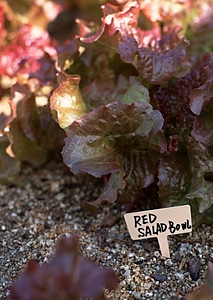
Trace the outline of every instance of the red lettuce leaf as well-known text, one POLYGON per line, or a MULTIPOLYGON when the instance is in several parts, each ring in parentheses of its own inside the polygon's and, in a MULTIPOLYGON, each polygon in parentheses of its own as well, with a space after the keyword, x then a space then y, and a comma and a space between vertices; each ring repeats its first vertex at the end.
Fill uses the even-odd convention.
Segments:
MULTIPOLYGON (((183 137, 185 133, 189 134, 193 127, 193 122, 197 118, 191 110, 190 107, 190 96, 192 92, 198 89, 206 83, 210 78, 211 74, 210 70, 212 67, 212 54, 206 54, 200 58, 200 59, 192 69, 186 76, 170 81, 167 86, 163 86, 159 85, 153 87, 150 91, 150 100, 154 107, 158 108, 162 114, 165 120, 164 125, 164 130, 166 131, 166 135, 177 135, 183 137)), ((202 103, 202 99, 196 99, 202 103)))
MULTIPOLYGON (((155 183, 156 175, 157 177, 158 163, 160 154, 155 151, 148 149, 144 151, 135 151, 134 149, 127 154, 123 160, 123 166, 125 173, 125 178, 126 185, 125 189, 119 190, 118 195, 117 201, 123 203, 134 203, 140 199, 143 204, 148 202, 147 196, 145 194, 145 190, 153 184, 155 183)), ((157 195, 154 196, 157 198, 157 195)))
POLYGON ((2 44, 4 39, 6 35, 6 31, 4 27, 5 23, 4 13, 4 9, 3 5, 0 5, 0 45, 2 44))
POLYGON ((61 72, 65 72, 68 68, 69 70, 69 66, 72 65, 73 61, 76 60, 80 53, 79 52, 79 48, 75 40, 72 40, 62 45, 58 45, 56 48, 57 52, 57 59, 56 64, 57 70, 61 72))
POLYGON ((211 146, 212 146, 213 142, 213 117, 212 119, 213 111, 213 102, 211 101, 210 103, 203 108, 201 113, 200 116, 196 117, 193 124, 193 128, 191 132, 192 137, 196 140, 206 145, 211 146))
MULTIPOLYGON (((96 41, 103 35, 105 39, 105 37, 114 35, 118 30, 122 36, 132 36, 137 35, 137 28, 136 30, 140 10, 140 6, 138 2, 130 2, 130 1, 123 6, 115 6, 108 3, 102 6, 103 17, 101 18, 102 24, 95 34, 88 28, 84 31, 86 35, 80 37, 80 41, 87 43, 92 43, 96 41)), ((82 23, 79 19, 78 24, 82 27, 82 23)))
POLYGON ((188 59, 188 50, 189 42, 186 38, 180 37, 179 33, 180 29, 176 28, 165 31, 156 30, 156 26, 147 32, 141 29, 138 24, 140 11, 140 4, 136 2, 129 2, 125 5, 121 7, 113 6, 109 4, 102 6, 103 11, 102 26, 98 34, 97 34, 79 38, 86 43, 91 43, 98 40, 102 43, 109 46, 110 45, 115 51, 119 52, 121 58, 126 62, 134 65, 141 76, 152 83, 158 84, 164 82, 173 76, 180 77, 184 76, 189 72, 191 65, 188 59))
POLYGON ((12 116, 9 116, 4 113, 0 113, 0 136, 4 134, 4 131, 5 127, 9 124, 12 119, 12 116))
POLYGON ((191 66, 188 60, 187 53, 187 49, 190 43, 184 38, 178 38, 178 31, 175 30, 170 33, 164 34, 159 41, 156 41, 154 46, 150 47, 140 47, 137 52, 138 54, 137 66, 137 70, 142 77, 147 80, 151 82, 156 84, 163 83, 167 80, 173 76, 177 77, 181 77, 185 75, 189 72, 191 66))
POLYGON ((119 102, 112 102, 105 106, 101 106, 71 124, 68 129, 68 136, 65 141, 65 146, 62 152, 64 162, 70 169, 75 174, 79 172, 86 172, 96 177, 100 177, 104 175, 112 173, 110 178, 99 198, 95 202, 91 202, 86 206, 93 210, 95 205, 97 207, 102 203, 106 201, 112 203, 116 201, 128 202, 141 196, 143 187, 144 189, 153 183, 157 172, 158 152, 164 152, 166 149, 165 141, 161 131, 163 124, 163 119, 161 115, 158 111, 154 111, 149 103, 145 102, 132 103, 130 105, 119 102))
POLYGON ((124 170, 120 170, 120 171, 113 172, 110 176, 110 177, 102 192, 96 201, 88 202, 84 203, 84 208, 88 209, 89 211, 94 213, 98 212, 98 208, 101 204, 105 202, 112 203, 116 202, 118 199, 118 192, 126 187, 126 182, 124 179, 125 174, 124 170))
POLYGON ((188 138, 187 143, 190 162, 190 166, 192 175, 192 183, 189 192, 186 196, 187 198, 192 200, 196 202, 197 200, 199 207, 199 213, 203 213, 213 205, 213 158, 208 151, 208 148, 203 144, 194 140, 193 138, 188 138))
POLYGON ((133 2, 129 1, 129 2, 125 4, 122 8, 120 7, 111 6, 110 4, 106 4, 103 8, 104 14, 105 15, 104 22, 108 27, 107 26, 109 36, 113 35, 117 31, 119 31, 123 37, 126 36, 132 36, 137 35, 137 32, 136 27, 137 27, 140 10, 140 5, 137 1, 133 2))
POLYGON ((147 200, 144 194, 144 189, 151 186, 154 182, 157 174, 158 166, 159 155, 156 151, 150 150, 139 151, 133 150, 125 154, 122 159, 123 163, 123 168, 119 171, 112 173, 107 184, 105 186, 103 191, 97 200, 90 202, 86 203, 85 207, 94 213, 100 205, 105 202, 112 203, 116 202, 123 203, 135 203, 138 199, 143 200, 146 202, 147 200))
POLYGON ((166 147, 165 143, 155 145, 154 136, 159 133, 163 125, 163 118, 159 112, 152 110, 151 104, 145 103, 135 103, 128 105, 118 102, 114 102, 105 106, 101 106, 71 124, 69 128, 69 134, 65 141, 65 146, 62 153, 65 164, 69 167, 71 171, 75 174, 81 171, 86 172, 96 177, 120 170, 122 166, 121 152, 126 152, 133 148, 141 151, 148 148, 157 150, 164 153, 166 147))
POLYGON ((164 207, 170 205, 179 205, 185 201, 185 196, 188 192, 190 187, 192 174, 191 175, 190 169, 189 158, 188 160, 187 152, 183 153, 177 152, 172 152, 161 156, 159 161, 158 172, 158 183, 159 191, 158 189, 159 200, 163 208, 164 207))
POLYGON ((124 36, 124 37, 119 34, 117 35, 118 43, 118 50, 121 58, 124 62, 128 63, 132 63, 134 60, 135 56, 137 53, 137 43, 135 39, 133 37, 129 36, 124 36))
POLYGON ((199 115, 204 107, 213 99, 213 76, 212 72, 213 60, 213 56, 210 56, 211 61, 210 59, 209 63, 211 63, 211 66, 206 67, 207 70, 206 71, 208 78, 205 83, 197 88, 193 89, 190 93, 189 98, 190 96, 190 104, 189 102, 190 108, 194 114, 199 115))
POLYGON ((10 289, 10 300, 27 299, 35 299, 40 300, 49 299, 56 300, 61 299, 66 300, 71 299, 76 300, 81 299, 88 299, 107 300, 102 290, 105 288, 115 289, 117 286, 117 279, 113 270, 109 269, 102 269, 86 258, 82 256, 79 251, 76 236, 70 236, 72 237, 62 239, 58 242, 55 255, 49 263, 40 266, 33 260, 29 261, 27 268, 24 271, 18 281, 13 284, 10 289))
POLYGON ((53 58, 47 53, 43 53, 45 54, 37 61, 38 63, 38 67, 36 70, 30 69, 29 72, 29 77, 32 78, 37 78, 43 85, 47 85, 51 84, 54 88, 57 85, 56 74, 55 62, 53 58))
POLYGON ((212 156, 211 152, 213 132, 212 113, 212 100, 208 84, 211 82, 212 54, 206 54, 199 60, 190 73, 183 77, 169 82, 168 86, 155 86, 150 92, 150 101, 154 107, 159 109, 164 118, 164 132, 168 142, 168 153, 160 157, 158 180, 159 192, 159 200, 162 205, 180 204, 189 202, 192 207, 194 224, 198 225, 201 221, 210 223, 210 216, 213 208, 212 189, 212 156), (198 110, 199 115, 195 115, 190 108, 190 96, 202 90, 206 95, 206 103, 202 98, 196 97, 197 103, 193 103, 198 110), (199 88, 206 87, 205 89, 199 88))
POLYGON ((65 133, 56 123, 53 119, 48 106, 37 107, 36 103, 35 94, 30 89, 28 85, 23 85, 15 84, 12 89, 13 97, 11 104, 14 118, 9 127, 9 133, 12 149, 16 158, 21 161, 25 161, 30 162, 33 166, 37 167, 45 163, 50 156, 56 158, 62 149, 64 142, 65 133))
POLYGON ((39 60, 47 53, 54 57, 56 54, 56 50, 50 45, 50 41, 47 33, 43 33, 40 37, 34 36, 32 29, 29 25, 25 25, 15 32, 15 36, 2 50, 0 56, 0 75, 7 75, 14 78, 17 74, 17 72, 20 72, 28 74, 32 72, 37 72, 41 66, 39 60))

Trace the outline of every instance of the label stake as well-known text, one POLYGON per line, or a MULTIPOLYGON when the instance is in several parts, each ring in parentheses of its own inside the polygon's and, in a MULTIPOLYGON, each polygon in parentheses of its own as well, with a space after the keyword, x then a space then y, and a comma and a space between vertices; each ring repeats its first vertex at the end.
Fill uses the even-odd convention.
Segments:
POLYGON ((150 238, 157 237, 160 248, 161 254, 165 257, 170 258, 170 254, 167 237, 169 235, 188 233, 192 231, 191 210, 190 205, 179 206, 159 209, 128 213, 124 215, 124 218, 131 237, 134 240, 145 239, 150 238))

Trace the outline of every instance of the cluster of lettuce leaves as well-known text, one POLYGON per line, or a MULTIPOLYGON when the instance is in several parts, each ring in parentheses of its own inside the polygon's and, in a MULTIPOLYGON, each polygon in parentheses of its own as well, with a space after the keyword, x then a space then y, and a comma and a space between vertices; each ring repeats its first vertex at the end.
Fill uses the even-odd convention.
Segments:
MULTIPOLYGON (((53 20, 45 12, 45 8, 29 5, 23 8, 26 18, 22 20, 15 1, 0 6, 0 37, 2 45, 0 51, 0 73, 3 83, 6 76, 12 81, 10 88, 2 86, 0 91, 2 99, 6 97, 11 109, 10 114, 1 113, 0 162, 1 166, 0 177, 2 181, 11 181, 20 168, 20 162, 27 161, 37 168, 62 151, 63 161, 74 174, 84 172, 96 177, 107 176, 108 180, 99 198, 84 205, 93 212, 103 203, 119 202, 123 203, 138 204, 145 208, 176 205, 189 203, 192 208, 194 224, 212 223, 213 204, 213 57, 211 39, 213 28, 211 21, 213 10, 210 6, 188 1, 167 3, 135 1, 128 1, 111 1, 100 6, 101 1, 92 1, 85 4, 75 1, 66 1, 66 13, 75 18, 73 24, 67 23, 68 30, 57 39, 56 28, 60 31, 60 16, 53 20), (47 26, 38 30, 36 18, 42 12, 47 26), (46 101, 44 105, 38 105, 39 99, 46 101), (92 10, 94 21, 87 16, 92 10)), ((51 3, 63 17, 64 12, 59 4, 51 3)))
MULTIPOLYGON (((164 207, 189 203, 192 208, 194 225, 205 223, 212 224, 213 208, 213 48, 212 40, 213 28, 212 22, 213 12, 210 1, 162 1, 100 0, 80 1, 74 0, 52 1, 40 1, 11 0, 0 2, 0 182, 17 184, 22 162, 26 162, 37 168, 49 160, 60 158, 62 153, 63 161, 74 174, 81 172, 108 179, 100 196, 84 206, 95 212, 102 203, 129 203, 131 208, 135 203, 144 208, 164 207)), ((23 299, 25 294, 23 287, 29 286, 30 297, 40 299, 48 298, 73 299, 86 298, 105 299, 102 290, 104 286, 115 288, 117 283, 114 273, 97 269, 92 263, 82 258, 77 249, 76 241, 74 237, 60 241, 55 257, 48 265, 39 267, 31 260, 22 278, 11 288, 11 299, 23 299), (72 274, 79 274, 79 278, 74 278, 72 274), (90 284, 90 280, 95 281, 95 285, 90 284), (35 285, 41 289, 34 289, 35 285), (56 292, 53 298, 52 291, 56 292)), ((210 264, 207 282, 196 299, 202 299, 203 295, 212 299, 212 268, 210 264)))

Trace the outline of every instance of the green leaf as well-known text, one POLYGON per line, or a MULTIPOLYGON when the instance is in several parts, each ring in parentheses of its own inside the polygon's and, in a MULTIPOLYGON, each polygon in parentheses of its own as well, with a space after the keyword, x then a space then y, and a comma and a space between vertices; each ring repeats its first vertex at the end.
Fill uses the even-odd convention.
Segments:
POLYGON ((136 77, 130 77, 129 82, 129 87, 125 94, 124 95, 121 101, 124 103, 130 104, 134 102, 150 102, 149 92, 147 88, 145 87, 139 82, 134 78, 136 77))

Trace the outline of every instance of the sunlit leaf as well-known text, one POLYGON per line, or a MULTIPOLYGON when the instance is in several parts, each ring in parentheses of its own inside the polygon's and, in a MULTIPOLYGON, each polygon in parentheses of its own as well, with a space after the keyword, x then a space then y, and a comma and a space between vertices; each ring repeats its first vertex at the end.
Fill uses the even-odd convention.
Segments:
POLYGON ((74 121, 85 114, 87 111, 86 106, 82 98, 78 85, 80 81, 80 76, 76 75, 70 76, 65 77, 65 80, 60 83, 59 87, 55 89, 52 95, 50 100, 50 104, 51 110, 55 111, 60 127, 65 129, 74 121))

